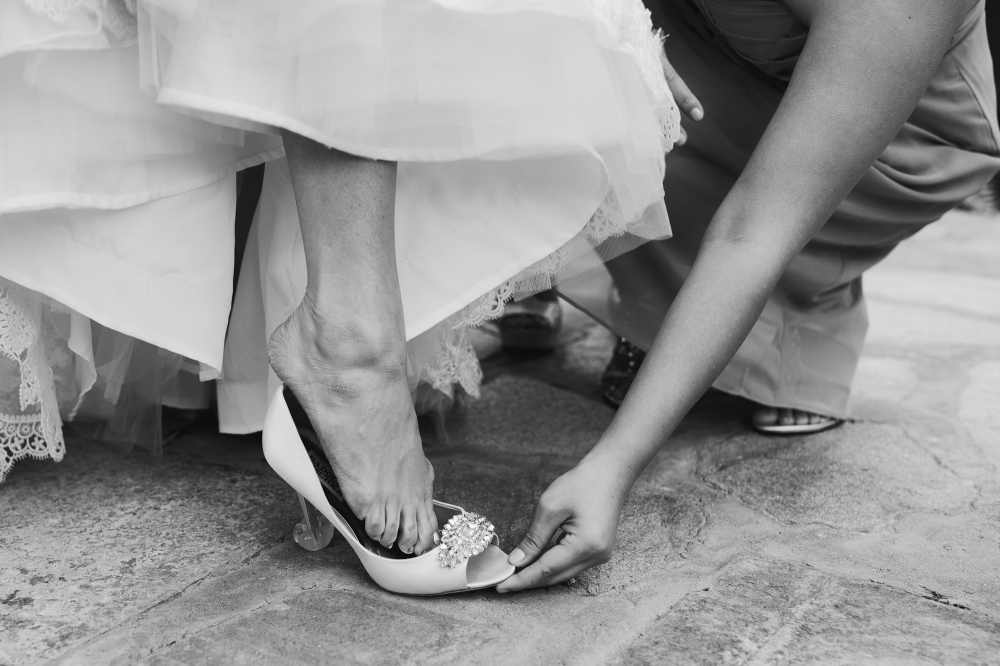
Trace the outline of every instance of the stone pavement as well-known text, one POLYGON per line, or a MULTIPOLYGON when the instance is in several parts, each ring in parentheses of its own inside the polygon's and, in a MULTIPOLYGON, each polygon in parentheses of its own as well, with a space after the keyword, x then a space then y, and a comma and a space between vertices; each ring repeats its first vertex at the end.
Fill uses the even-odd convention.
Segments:
MULTIPOLYGON (((562 586, 512 596, 486 592, 429 599, 394 597, 373 585, 341 538, 321 552, 305 552, 289 538, 298 513, 293 493, 268 470, 253 438, 225 437, 194 427, 168 445, 162 458, 73 438, 63 463, 22 461, 0 491, 0 664, 421 663, 746 664, 785 663, 1000 664, 1000 220, 955 213, 904 244, 866 279, 872 329, 855 385, 854 422, 812 437, 767 438, 747 430, 748 403, 709 392, 660 452, 630 497, 613 561, 562 586)), ((600 372, 610 350, 611 335, 571 310, 561 349, 542 360, 502 356, 487 363, 483 397, 451 421, 449 441, 427 444, 438 478, 435 495, 491 517, 508 549, 518 540, 544 487, 593 445, 613 413, 597 399, 600 372)))

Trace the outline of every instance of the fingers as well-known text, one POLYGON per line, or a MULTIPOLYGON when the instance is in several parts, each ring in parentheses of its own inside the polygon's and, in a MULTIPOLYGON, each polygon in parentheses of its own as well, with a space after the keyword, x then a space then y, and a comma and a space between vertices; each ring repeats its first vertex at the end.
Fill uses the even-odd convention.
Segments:
POLYGON ((547 546, 558 528, 569 515, 568 511, 555 510, 548 506, 545 494, 540 499, 531 525, 517 548, 512 551, 508 559, 509 563, 518 567, 524 567, 535 561, 541 553, 547 546))
POLYGON ((686 144, 687 140, 687 134, 683 127, 679 127, 679 135, 676 141, 675 140, 675 145, 682 146, 686 144))
POLYGON ((603 550, 585 545, 578 539, 573 539, 571 534, 547 551, 534 563, 507 579, 497 587, 497 592, 504 593, 552 585, 563 582, 594 566, 607 562, 610 557, 603 550))
POLYGON ((704 116, 704 111, 702 105, 673 67, 667 58, 665 53, 661 52, 661 63, 668 86, 682 112, 694 121, 700 121, 704 116))

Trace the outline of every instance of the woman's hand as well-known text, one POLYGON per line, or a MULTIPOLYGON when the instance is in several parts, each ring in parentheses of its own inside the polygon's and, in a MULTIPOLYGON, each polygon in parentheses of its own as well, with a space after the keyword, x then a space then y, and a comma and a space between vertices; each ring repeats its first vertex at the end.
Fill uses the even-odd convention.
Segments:
POLYGON ((622 475, 613 473, 611 467, 584 459, 581 463, 555 480, 539 499, 533 522, 518 547, 510 554, 509 562, 522 569, 498 586, 497 591, 503 593, 556 584, 568 580, 587 569, 609 561, 615 543, 620 513, 630 485, 622 481, 622 475), (562 533, 554 546, 548 547, 553 536, 561 527, 562 533))
MULTIPOLYGON (((693 121, 700 121, 704 116, 704 111, 700 102, 673 67, 667 58, 665 52, 661 51, 661 63, 666 81, 675 101, 683 113, 693 121)), ((677 145, 685 145, 687 138, 686 131, 681 127, 677 145)))

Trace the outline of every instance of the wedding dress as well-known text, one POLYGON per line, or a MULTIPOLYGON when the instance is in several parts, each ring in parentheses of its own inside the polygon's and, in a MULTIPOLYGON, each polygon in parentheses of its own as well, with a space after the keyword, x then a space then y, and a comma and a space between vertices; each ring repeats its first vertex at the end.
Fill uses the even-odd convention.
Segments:
POLYGON ((0 0, 0 481, 21 457, 60 459, 63 454, 62 421, 90 416, 112 419, 122 439, 158 443, 160 402, 192 407, 203 402, 188 391, 176 391, 184 375, 209 379, 218 375, 231 298, 234 187, 235 171, 283 154, 279 140, 208 123, 161 106, 139 89, 139 60, 134 9, 123 2, 52 0, 0 0))
POLYGON ((0 0, 0 280, 0 469, 3 476, 19 456, 61 457, 60 419, 78 417, 97 387, 117 419, 131 379, 143 405, 190 404, 190 378, 217 379, 220 426, 229 433, 259 430, 276 381, 264 353, 269 335, 297 305, 305 288, 305 257, 279 132, 283 128, 352 154, 397 162, 396 241, 412 386, 477 394, 480 372, 463 330, 502 313, 504 302, 549 288, 559 280, 670 232, 662 193, 664 155, 679 135, 679 115, 660 69, 660 42, 640 1, 562 0, 331 0, 319 2, 156 0, 140 1, 0 0), (235 171, 266 161, 265 180, 235 296, 231 293, 235 171))

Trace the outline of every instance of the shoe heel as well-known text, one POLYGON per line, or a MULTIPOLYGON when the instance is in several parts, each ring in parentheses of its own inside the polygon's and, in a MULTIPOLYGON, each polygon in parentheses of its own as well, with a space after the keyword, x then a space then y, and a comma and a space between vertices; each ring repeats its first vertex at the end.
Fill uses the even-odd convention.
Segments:
POLYGON ((322 549, 329 545, 335 533, 335 527, 321 514, 300 494, 296 493, 303 513, 303 521, 296 524, 293 530, 293 539, 301 547, 310 551, 314 551, 322 549))

